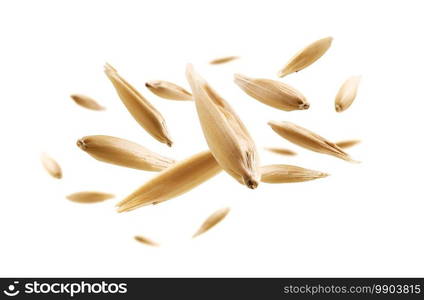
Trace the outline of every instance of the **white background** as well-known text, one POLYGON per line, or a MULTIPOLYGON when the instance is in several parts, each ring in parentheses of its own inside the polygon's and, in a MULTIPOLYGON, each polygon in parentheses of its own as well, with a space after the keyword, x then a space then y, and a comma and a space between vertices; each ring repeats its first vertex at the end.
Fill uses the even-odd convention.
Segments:
POLYGON ((0 5, 0 125, 1 131, 0 276, 424 276, 423 209, 423 70, 423 12, 420 1, 194 1, 2 1, 0 5), (285 157, 261 151, 261 162, 294 164, 331 173, 331 177, 311 182, 281 185, 262 184, 253 192, 223 173, 187 194, 159 205, 146 207, 124 214, 115 213, 114 204, 156 174, 109 165, 96 161, 75 146, 76 139, 86 135, 107 134, 133 140, 161 154, 180 159, 207 148, 192 102, 173 102, 158 98, 144 87, 144 81, 155 79, 168 80, 189 88, 184 76, 185 64, 190 62, 237 111, 261 149, 265 146, 282 146, 299 152, 297 157, 285 157), (333 45, 321 59, 307 69, 282 79, 303 92, 311 104, 309 111, 285 112, 268 107, 245 95, 231 80, 235 72, 255 77, 276 78, 276 73, 294 53, 311 42, 327 36, 334 36, 333 45), (104 62, 109 62, 163 113, 175 143, 171 149, 150 137, 128 114, 103 72, 104 62), (357 165, 302 149, 280 138, 265 124, 270 120, 288 120, 313 130, 331 140, 362 139, 363 143, 347 151, 362 164, 357 165), (349 110, 340 114, 334 111, 334 98, 341 83, 350 75, 363 75, 358 97, 349 110), (97 190, 116 194, 117 198, 100 204, 84 205, 69 202, 64 196, 82 190, 97 190), (233 209, 223 222, 206 234, 194 240, 189 238, 209 214, 226 205, 233 209), (45 150, 63 166, 63 180, 50 178, 41 167, 39 156, 45 150), (72 93, 88 94, 107 107, 106 112, 93 112, 77 106, 68 96, 72 93), (226 55, 239 55, 243 59, 219 66, 208 65, 209 60, 226 55), (163 244, 160 248, 147 247, 132 240, 137 233, 163 244))

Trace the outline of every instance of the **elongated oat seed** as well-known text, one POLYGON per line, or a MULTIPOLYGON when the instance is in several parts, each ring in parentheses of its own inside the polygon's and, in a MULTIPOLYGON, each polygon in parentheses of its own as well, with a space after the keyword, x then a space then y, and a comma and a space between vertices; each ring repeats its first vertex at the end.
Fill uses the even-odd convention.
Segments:
POLYGON ((279 77, 283 77, 287 75, 292 73, 297 72, 307 67, 316 61, 322 56, 324 55, 331 45, 332 41, 332 37, 327 37, 322 39, 318 40, 301 50, 295 55, 294 55, 286 65, 278 74, 279 77))
POLYGON ((211 178, 220 172, 221 168, 210 151, 205 151, 192 156, 171 166, 160 173, 117 204, 119 212, 129 211, 139 207, 151 204, 156 204, 176 197, 185 193, 211 178))
POLYGON ((160 97, 163 98, 171 100, 193 100, 192 95, 192 94, 183 88, 173 83, 167 81, 159 80, 154 80, 156 81, 152 81, 145 83, 145 85, 151 92, 160 97))
POLYGON ((340 141, 336 143, 337 146, 343 149, 349 148, 356 145, 362 141, 358 140, 346 140, 344 141, 340 141))
POLYGON ((244 91, 253 98, 263 103, 272 107, 286 111, 299 110, 305 110, 309 108, 309 104, 304 96, 299 91, 288 85, 278 81, 267 79, 260 79, 252 78, 239 74, 234 74, 234 82, 244 91))
POLYGON ((93 203, 102 202, 108 199, 115 197, 113 194, 91 191, 82 191, 84 192, 79 192, 68 195, 67 198, 71 201, 79 203, 93 203))
POLYGON ((209 230, 220 222, 226 217, 230 210, 231 209, 227 207, 218 210, 209 216, 203 223, 193 236, 193 238, 194 238, 204 233, 209 230))
POLYGON ((150 239, 140 235, 138 235, 134 237, 135 240, 146 245, 156 247, 160 246, 159 244, 155 242, 150 239))
POLYGON ((282 122, 270 121, 268 123, 275 132, 282 137, 293 143, 310 150, 316 152, 334 156, 347 161, 352 162, 356 162, 345 152, 339 147, 335 144, 329 141, 315 133, 302 127, 290 122, 282 122))
POLYGON ((357 94, 357 92, 361 77, 359 76, 352 76, 343 83, 338 92, 335 99, 335 110, 338 112, 342 112, 349 108, 355 99, 357 94))
POLYGON ((281 148, 271 147, 267 147, 269 148, 265 148, 267 151, 272 152, 278 154, 292 156, 298 155, 297 154, 296 152, 289 149, 281 148))
POLYGON ((88 109, 98 111, 105 110, 105 107, 104 107, 99 104, 93 99, 92 98, 85 95, 79 94, 73 94, 70 96, 74 101, 74 102, 83 107, 88 109))
POLYGON ((140 93, 120 76, 115 69, 108 64, 105 64, 105 73, 114 86, 120 98, 127 109, 138 123, 151 135, 157 140, 170 146, 172 146, 172 141, 169 135, 164 119, 160 113, 154 108, 152 104, 145 99, 140 93))
POLYGON ((55 160, 45 153, 44 152, 41 156, 41 161, 43 166, 48 173, 53 177, 57 179, 61 179, 62 177, 62 171, 60 166, 55 160))
POLYGON ((268 183, 289 183, 309 181, 314 179, 323 178, 328 176, 329 174, 318 171, 302 168, 297 166, 289 165, 279 164, 277 165, 269 165, 261 167, 261 181, 268 183))
POLYGON ((186 75, 191 87, 200 123, 206 140, 210 150, 217 161, 222 168, 239 182, 252 189, 256 188, 260 180, 259 167, 259 158, 254 141, 250 136, 246 128, 237 115, 227 102, 217 94, 201 76, 193 69, 192 65, 187 65, 186 75))
POLYGON ((77 146, 96 159, 100 161, 117 165, 130 168, 149 171, 160 171, 169 167, 175 162, 174 160, 155 153, 133 142, 123 139, 115 137, 102 135, 85 136, 77 141, 77 146))
POLYGON ((225 56, 227 57, 222 57, 215 59, 211 61, 210 60, 210 64, 216 65, 218 64, 222 64, 233 61, 234 60, 239 59, 239 57, 237 56, 225 56))

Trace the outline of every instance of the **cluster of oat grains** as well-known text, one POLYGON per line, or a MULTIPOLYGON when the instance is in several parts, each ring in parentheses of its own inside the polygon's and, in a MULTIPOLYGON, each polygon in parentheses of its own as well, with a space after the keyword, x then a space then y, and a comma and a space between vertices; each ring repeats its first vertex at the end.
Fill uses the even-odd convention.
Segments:
MULTIPOLYGON (((281 164, 260 165, 259 152, 254 140, 230 104, 199 75, 191 64, 187 64, 186 76, 191 92, 172 82, 162 80, 146 81, 145 86, 154 94, 164 99, 180 101, 192 101, 195 106, 200 124, 209 149, 189 156, 185 159, 177 162, 173 159, 158 154, 134 142, 117 137, 101 135, 87 136, 78 139, 76 144, 80 149, 99 161, 119 166, 158 173, 117 204, 117 212, 127 212, 146 205, 155 204, 172 199, 187 192, 223 171, 229 174, 236 181, 250 189, 256 189, 260 183, 284 183, 303 182, 326 177, 327 173, 297 166, 281 164)), ((158 141, 171 147, 173 143, 164 118, 156 108, 137 90, 120 75, 114 67, 106 63, 104 72, 112 84, 125 107, 142 128, 158 141)), ((285 111, 308 110, 310 105, 305 96, 298 90, 278 80, 254 78, 239 74, 234 74, 234 83, 250 97, 276 109, 285 111)), ((312 131, 287 121, 269 121, 268 125, 279 135, 288 141, 306 149, 323 154, 331 155, 349 162, 357 162, 344 150, 357 144, 360 140, 348 140, 337 142, 332 142, 312 131)), ((298 52, 278 73, 279 78, 306 68, 320 58, 331 46, 332 38, 328 37, 314 42, 298 52)), ((337 112, 342 112, 350 107, 356 96, 360 77, 354 76, 345 81, 336 95, 334 107, 337 112)), ((101 202, 114 197, 112 194, 92 191, 83 191, 66 196, 69 200, 80 203, 92 203, 101 202)), ((220 209, 209 216, 192 237, 202 234, 223 220, 230 211, 229 207, 220 209)), ((96 101, 86 95, 74 94, 70 97, 79 105, 85 108, 98 111, 106 109, 96 101)), ((58 179, 62 178, 62 171, 58 163, 46 154, 41 157, 44 167, 51 176, 58 179)), ((282 155, 298 155, 292 149, 269 147, 265 150, 282 155)), ((228 63, 240 57, 228 56, 209 61, 214 65, 228 63)), ((134 239, 149 246, 158 246, 159 244, 145 237, 138 235, 134 239)))

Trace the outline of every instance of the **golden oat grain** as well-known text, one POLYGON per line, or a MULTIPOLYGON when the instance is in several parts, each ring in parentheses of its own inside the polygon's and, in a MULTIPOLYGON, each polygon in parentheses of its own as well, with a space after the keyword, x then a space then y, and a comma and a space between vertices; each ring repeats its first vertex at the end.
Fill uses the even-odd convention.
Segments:
POLYGON ((282 155, 293 156, 297 155, 297 153, 296 152, 289 149, 273 147, 269 147, 264 149, 268 150, 267 151, 278 154, 282 155))
POLYGON ((193 100, 192 94, 183 88, 173 83, 167 81, 159 80, 150 81, 145 83, 145 85, 151 92, 160 97, 165 99, 174 100, 193 100))
POLYGON ((93 203, 102 202, 106 200, 114 197, 114 195, 112 194, 100 192, 90 191, 82 191, 84 192, 79 192, 68 195, 67 198, 71 201, 79 203, 93 203))
POLYGON ((221 168, 210 151, 205 151, 192 156, 171 166, 160 173, 117 204, 118 208, 118 212, 130 211, 139 207, 151 204, 156 204, 171 199, 187 192, 221 172, 221 168))
POLYGON ((73 94, 69 97, 74 100, 74 102, 83 107, 88 109, 98 111, 105 110, 105 107, 104 107, 99 104, 93 99, 92 98, 85 95, 79 94, 73 94))
POLYGON ((310 150, 316 152, 334 156, 347 161, 352 162, 356 162, 345 152, 339 147, 335 144, 322 137, 315 133, 307 129, 290 122, 282 122, 270 121, 268 123, 275 132, 287 140, 293 143, 310 150))
POLYGON ((347 140, 343 141, 340 141, 336 143, 335 144, 339 147, 344 149, 349 148, 358 144, 362 141, 359 140, 347 140))
POLYGON ((48 173, 53 177, 57 179, 61 179, 62 177, 62 171, 60 166, 55 160, 45 153, 44 152, 41 156, 41 161, 43 166, 48 173))
POLYGON ((252 189, 256 188, 260 180, 259 167, 259 158, 254 141, 250 136, 246 128, 237 115, 227 102, 216 93, 209 85, 194 69, 191 65, 187 65, 186 75, 192 89, 193 96, 195 100, 198 115, 204 135, 210 150, 217 161, 222 168, 239 182, 252 189))
POLYGON ((289 165, 279 164, 277 165, 269 165, 261 167, 261 181, 268 183, 289 183, 309 181, 314 179, 323 178, 328 176, 329 174, 318 171, 302 168, 297 166, 289 165))
POLYGON ((102 135, 85 136, 77 141, 77 146, 96 159, 100 161, 125 167, 149 171, 160 171, 170 166, 175 162, 174 160, 155 153, 133 142, 123 139, 115 137, 102 135))
POLYGON ((272 107, 286 111, 299 110, 306 110, 310 106, 306 99, 299 91, 288 85, 278 81, 267 79, 262 79, 252 78, 239 74, 234 74, 234 82, 245 92, 250 96, 263 103, 272 107))
POLYGON ((359 76, 352 76, 343 83, 338 92, 335 99, 335 110, 338 112, 342 112, 349 108, 355 99, 356 97, 361 77, 359 76))
POLYGON ((333 38, 331 37, 328 37, 318 40, 301 50, 289 60, 289 61, 286 65, 278 74, 279 77, 283 77, 294 72, 297 72, 307 67, 316 61, 322 56, 324 55, 331 45, 333 38))
POLYGON ((140 235, 138 235, 134 237, 135 240, 143 244, 150 246, 156 247, 160 246, 159 244, 155 242, 150 239, 140 235))
POLYGON ((227 57, 222 57, 215 59, 211 61, 210 60, 210 64, 216 65, 218 64, 222 64, 233 61, 234 60, 239 59, 239 57, 237 56, 225 56, 227 57))
POLYGON ((152 136, 159 141, 168 145, 168 146, 172 146, 172 141, 169 135, 164 119, 157 109, 149 102, 133 87, 117 73, 116 69, 107 64, 105 66, 105 73, 114 86, 121 100, 135 120, 152 136))
POLYGON ((193 236, 193 238, 194 238, 204 233, 209 230, 220 222, 226 217, 230 210, 231 209, 227 207, 218 210, 209 216, 203 223, 193 236))

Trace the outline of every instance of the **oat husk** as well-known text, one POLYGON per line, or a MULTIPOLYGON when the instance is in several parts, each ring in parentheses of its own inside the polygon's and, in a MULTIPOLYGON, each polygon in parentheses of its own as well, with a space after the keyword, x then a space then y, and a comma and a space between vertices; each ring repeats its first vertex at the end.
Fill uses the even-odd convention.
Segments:
POLYGON ((307 67, 316 61, 322 56, 324 55, 331 45, 332 41, 332 37, 327 37, 322 39, 318 40, 301 50, 289 60, 289 61, 286 65, 278 74, 279 77, 283 77, 287 75, 292 73, 297 72, 307 67))
POLYGON ((362 141, 358 140, 343 140, 345 141, 340 141, 335 143, 337 146, 343 149, 346 149, 354 146, 360 143, 362 141))
POLYGON ((181 101, 189 100, 187 101, 193 100, 192 94, 183 88, 173 83, 167 81, 159 80, 150 81, 145 83, 145 85, 151 92, 160 97, 165 99, 174 100, 183 100, 181 101))
POLYGON ((205 151, 192 156, 169 167, 147 182, 123 200, 117 204, 118 208, 118 212, 130 211, 139 207, 159 203, 174 198, 187 192, 211 178, 220 172, 221 168, 210 151, 205 151))
POLYGON ((106 110, 104 109, 106 108, 102 106, 96 101, 90 97, 85 95, 79 94, 73 94, 69 97, 74 100, 74 102, 83 107, 87 109, 98 111, 106 110))
POLYGON ((161 246, 159 244, 150 239, 140 235, 138 235, 134 237, 135 240, 141 243, 149 246, 157 247, 161 246))
POLYGON ((53 177, 57 179, 61 179, 62 177, 62 171, 60 166, 55 160, 45 153, 42 153, 40 158, 43 166, 46 171, 53 177))
POLYGON ((214 65, 227 63, 237 59, 239 59, 239 57, 237 56, 225 56, 227 57, 222 57, 214 59, 211 62, 210 60, 210 64, 214 65))
POLYGON ((267 147, 266 150, 273 153, 282 155, 293 156, 297 155, 298 154, 294 151, 289 149, 284 148, 272 147, 267 147))
POLYGON ((99 135, 85 136, 77 141, 77 146, 99 161, 130 168, 148 171, 160 171, 167 168, 176 162, 175 160, 162 156, 142 146, 130 141, 124 139, 111 136, 99 135))
POLYGON ((319 135, 307 129, 293 123, 289 122, 282 122, 270 121, 268 123, 275 132, 282 137, 291 142, 309 150, 320 153, 334 156, 347 161, 352 162, 356 162, 343 150, 334 143, 331 142, 319 135))
POLYGON ((82 191, 84 192, 79 192, 68 195, 67 198, 68 200, 79 203, 95 203, 102 202, 111 198, 116 197, 112 194, 107 193, 92 191, 82 191))
POLYGON ((361 78, 360 76, 352 76, 343 83, 338 92, 335 99, 335 110, 338 112, 342 112, 349 108, 352 104, 356 97, 359 85, 361 78))
POLYGON ((301 110, 305 110, 309 108, 309 104, 305 97, 299 91, 284 83, 277 81, 268 79, 254 78, 239 74, 234 74, 234 82, 246 93, 253 98, 265 104, 278 109, 286 111, 301 110))
POLYGON ((163 117, 155 107, 143 97, 140 93, 118 74, 116 70, 107 63, 105 66, 105 73, 114 86, 120 98, 127 109, 136 121, 152 136, 159 141, 168 145, 168 146, 172 146, 172 141, 169 134, 163 117))
POLYGON ((203 223, 193 236, 193 238, 194 238, 204 233, 209 230, 220 222, 226 217, 230 210, 231 209, 227 207, 218 210, 209 216, 203 223))
POLYGON ((192 65, 187 65, 186 75, 191 87, 200 123, 207 143, 216 160, 222 168, 239 182, 252 189, 256 188, 260 180, 259 165, 259 158, 254 141, 250 136, 246 128, 237 115, 227 102, 217 94, 201 76, 193 69, 192 65))
POLYGON ((313 180, 321 178, 327 177, 329 174, 318 171, 307 169, 301 167, 290 165, 278 164, 261 166, 261 181, 268 183, 288 183, 301 182, 313 180))

